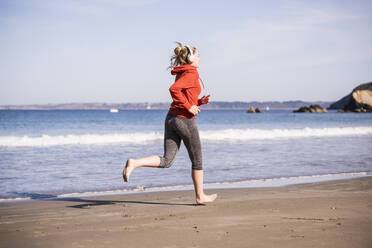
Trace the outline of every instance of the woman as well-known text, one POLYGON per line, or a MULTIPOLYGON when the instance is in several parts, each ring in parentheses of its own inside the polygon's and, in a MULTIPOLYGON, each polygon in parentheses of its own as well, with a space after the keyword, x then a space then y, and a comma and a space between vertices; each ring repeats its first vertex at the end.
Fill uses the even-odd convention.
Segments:
POLYGON ((208 195, 203 192, 203 178, 202 157, 201 144, 195 118, 200 111, 200 105, 209 103, 209 95, 198 99, 201 89, 199 82, 199 75, 197 70, 200 61, 198 53, 195 47, 188 46, 184 46, 177 41, 178 45, 174 50, 175 55, 171 59, 171 74, 176 76, 175 82, 169 89, 171 95, 173 100, 165 120, 164 147, 164 156, 160 157, 155 155, 137 159, 128 159, 125 167, 123 171, 124 182, 128 182, 130 174, 137 168, 142 167, 147 167, 168 168, 173 164, 182 140, 186 146, 192 165, 192 174, 197 204, 215 201, 217 194, 208 195))

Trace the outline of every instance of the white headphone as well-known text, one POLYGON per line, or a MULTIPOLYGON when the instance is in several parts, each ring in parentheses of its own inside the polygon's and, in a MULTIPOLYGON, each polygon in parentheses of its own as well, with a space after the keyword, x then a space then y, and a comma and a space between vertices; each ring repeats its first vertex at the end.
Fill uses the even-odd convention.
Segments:
POLYGON ((186 45, 186 46, 189 51, 187 58, 190 63, 192 63, 195 59, 195 57, 190 46, 186 45))

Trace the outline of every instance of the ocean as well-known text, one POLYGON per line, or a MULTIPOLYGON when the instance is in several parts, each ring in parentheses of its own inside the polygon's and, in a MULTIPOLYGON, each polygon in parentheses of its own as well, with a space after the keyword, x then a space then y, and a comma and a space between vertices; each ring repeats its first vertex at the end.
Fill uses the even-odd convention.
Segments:
MULTIPOLYGON (((152 155, 163 155, 163 133, 166 110, 121 110, 117 113, 112 113, 108 110, 50 110, 46 111, 30 110, 0 110, 0 201, 5 201, 93 195, 192 189, 191 163, 183 143, 174 164, 169 169, 147 168, 139 168, 132 173, 129 183, 123 183, 122 172, 127 158, 137 158, 152 155)), ((372 114, 338 113, 334 111, 319 114, 303 113, 294 113, 289 110, 271 110, 249 115, 245 110, 202 110, 197 119, 202 144, 205 188, 210 189, 237 187, 255 187, 276 186, 366 176, 372 176, 372 114)))

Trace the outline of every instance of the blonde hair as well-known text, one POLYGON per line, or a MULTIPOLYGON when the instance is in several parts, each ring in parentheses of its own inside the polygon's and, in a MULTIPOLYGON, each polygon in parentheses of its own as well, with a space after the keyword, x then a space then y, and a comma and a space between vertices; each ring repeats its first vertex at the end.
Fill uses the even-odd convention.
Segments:
MULTIPOLYGON (((167 68, 173 68, 177 66, 188 64, 190 64, 187 58, 189 53, 190 53, 187 47, 182 45, 183 44, 179 42, 175 42, 179 45, 174 49, 174 55, 171 57, 170 62, 170 66, 167 68)), ((196 52, 196 48, 192 46, 190 46, 192 50, 192 54, 196 52)))

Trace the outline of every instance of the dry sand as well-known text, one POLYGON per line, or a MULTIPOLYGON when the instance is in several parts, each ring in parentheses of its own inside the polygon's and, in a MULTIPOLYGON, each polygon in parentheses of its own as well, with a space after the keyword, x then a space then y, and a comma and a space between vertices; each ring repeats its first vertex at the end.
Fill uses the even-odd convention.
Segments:
POLYGON ((217 190, 210 190, 209 193, 217 192, 219 196, 216 202, 203 206, 194 206, 194 191, 150 193, 83 198, 4 203, 0 203, 0 247, 154 247, 257 247, 291 247, 302 248, 307 247, 372 248, 372 177, 268 188, 256 188, 217 190))

